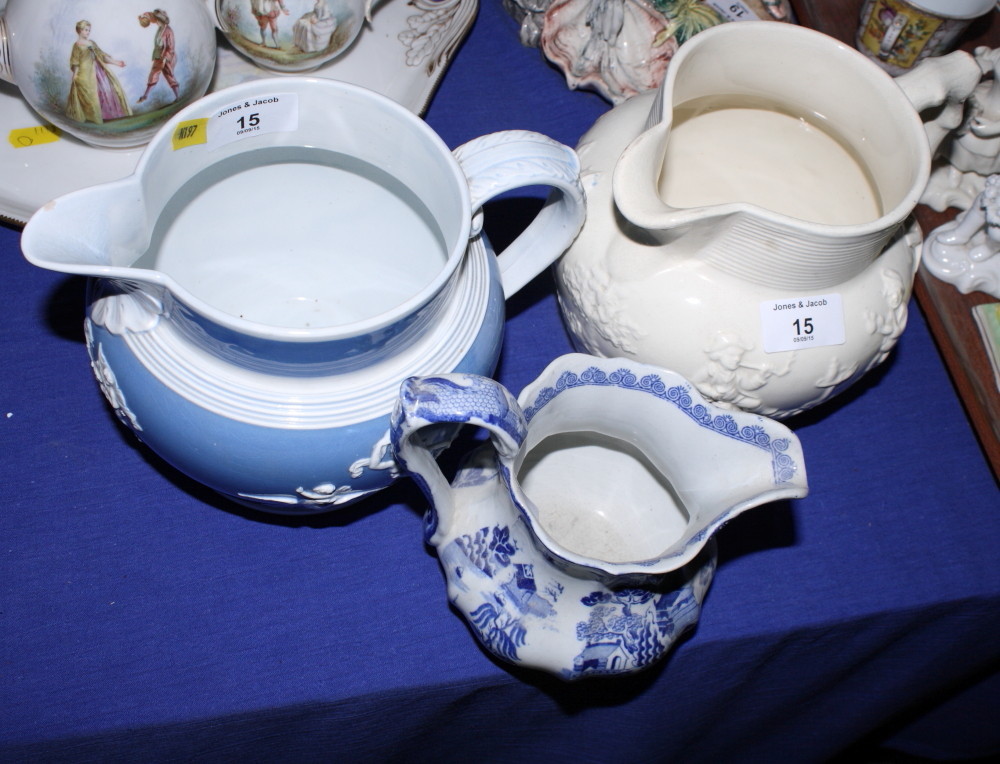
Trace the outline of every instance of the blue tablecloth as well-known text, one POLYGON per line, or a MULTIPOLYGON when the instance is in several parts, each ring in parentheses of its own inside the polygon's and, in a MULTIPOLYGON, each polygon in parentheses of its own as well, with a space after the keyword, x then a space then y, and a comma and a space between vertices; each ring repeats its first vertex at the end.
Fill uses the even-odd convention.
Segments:
MULTIPOLYGON (((0 760, 147 761, 433 761, 660 762, 824 761, 852 746, 876 742, 935 758, 1000 754, 1000 494, 916 305, 911 305, 910 324, 889 362, 831 405, 790 422, 804 444, 811 486, 809 498, 753 509, 719 532, 720 565, 697 630, 656 669, 630 678, 572 684, 506 667, 485 653, 447 603, 437 560, 421 541, 422 496, 408 480, 365 503, 305 521, 267 516, 228 504, 159 461, 118 424, 91 376, 82 337, 83 281, 29 267, 20 255, 18 229, 0 228, 0 352, 0 760)), ((571 145, 609 105, 593 94, 570 91, 537 50, 520 46, 515 25, 497 0, 487 0, 426 115, 451 147, 498 128, 532 128, 571 145)), ((499 379, 516 393, 569 345, 554 301, 552 279, 544 274, 510 301, 499 379)), ((499 242, 538 205, 530 196, 497 202, 486 212, 492 237, 499 242)))

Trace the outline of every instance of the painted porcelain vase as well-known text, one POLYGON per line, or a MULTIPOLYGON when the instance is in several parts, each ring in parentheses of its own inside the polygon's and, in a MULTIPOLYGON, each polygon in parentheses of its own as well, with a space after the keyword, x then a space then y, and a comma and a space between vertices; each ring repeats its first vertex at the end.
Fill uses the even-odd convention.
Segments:
POLYGON ((49 202, 28 221, 21 238, 24 255, 38 266, 93 278, 85 332, 96 379, 122 421, 150 448, 183 472, 236 501, 276 512, 309 513, 334 509, 386 487, 398 474, 389 447, 389 418, 402 380, 411 375, 462 371, 489 375, 499 355, 506 298, 554 260, 574 238, 585 215, 574 151, 536 133, 513 131, 484 136, 452 152, 422 120, 394 101, 357 86, 320 78, 284 77, 259 80, 213 93, 176 115, 150 143, 130 178, 76 192, 49 202), (552 185, 551 202, 497 258, 481 232, 482 206, 493 195, 522 185, 552 185))
POLYGON ((169 118, 205 93, 214 71, 217 46, 215 30, 202 0, 59 0, 8 0, 0 20, 0 77, 16 85, 29 105, 51 124, 89 144, 105 147, 134 147, 146 143, 169 118))
MULTIPOLYGON (((346 52, 371 18, 373 7, 381 0, 206 0, 217 24, 233 47, 261 67, 281 72, 306 72, 317 68, 346 52)), ((442 7, 454 5, 447 0, 443 0, 442 7)))
POLYGON ((718 26, 700 33, 680 49, 659 92, 637 96, 602 116, 578 145, 589 214, 580 237, 556 266, 559 303, 576 348, 597 355, 626 357, 671 368, 691 380, 703 395, 719 404, 781 418, 812 408, 845 390, 886 358, 904 329, 922 239, 909 217, 927 182, 932 142, 948 133, 939 123, 922 124, 918 112, 937 103, 939 118, 951 119, 980 79, 973 58, 961 52, 930 61, 896 81, 854 49, 817 32, 788 24, 745 22, 718 26))
POLYGON ((716 565, 713 535, 728 519, 763 503, 805 496, 807 482, 800 442, 784 425, 754 414, 728 412, 705 401, 681 375, 632 361, 571 354, 558 358, 515 400, 505 388, 488 378, 463 373, 411 379, 404 383, 392 422, 392 441, 399 466, 415 478, 432 503, 425 520, 426 539, 437 551, 446 578, 448 597, 486 649, 504 661, 553 673, 565 679, 631 673, 654 665, 697 620, 716 565), (435 461, 460 429, 470 425, 486 429, 490 442, 473 450, 449 484, 435 461))

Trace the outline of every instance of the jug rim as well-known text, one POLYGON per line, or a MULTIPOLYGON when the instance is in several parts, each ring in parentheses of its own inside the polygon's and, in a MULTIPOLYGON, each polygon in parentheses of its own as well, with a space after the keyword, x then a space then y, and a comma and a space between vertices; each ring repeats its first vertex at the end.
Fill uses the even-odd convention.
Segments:
MULTIPOLYGON (((159 129, 143 150, 133 171, 123 178, 71 192, 48 202, 29 219, 22 232, 22 250, 27 260, 40 267, 75 275, 155 285, 164 289, 174 298, 207 320, 239 334, 275 341, 304 342, 332 342, 372 334, 393 326, 417 314, 445 290, 468 251, 472 229, 472 211, 467 179, 454 155, 437 132, 415 114, 386 96, 356 84, 307 75, 269 77, 242 83, 211 93, 180 110, 159 129), (366 101, 389 112, 419 134, 422 141, 435 148, 460 192, 456 195, 462 207, 459 213, 459 227, 447 256, 434 278, 395 306, 360 320, 325 326, 291 327, 268 324, 228 313, 195 294, 169 274, 159 270, 123 265, 56 262, 41 254, 45 247, 38 229, 45 216, 61 204, 78 201, 99 189, 109 193, 135 187, 142 189, 149 166, 164 152, 171 152, 176 131, 183 123, 205 118, 226 104, 270 92, 294 92, 298 94, 309 91, 320 93, 331 99, 345 96, 356 101, 366 101)), ((144 205, 144 193, 139 192, 137 202, 144 205)), ((144 253, 136 252, 136 260, 144 253)))
MULTIPOLYGON (((743 512, 766 503, 803 497, 808 494, 808 478, 801 442, 795 433, 783 423, 751 412, 725 409, 704 397, 688 379, 676 371, 622 357, 602 357, 574 352, 554 358, 537 378, 527 384, 517 398, 529 427, 536 414, 562 393, 586 387, 613 389, 648 395, 669 406, 679 420, 705 436, 714 435, 758 452, 770 461, 770 487, 759 487, 709 517, 692 517, 681 535, 654 557, 627 561, 605 560, 572 550, 545 527, 540 518, 537 506, 520 485, 515 469, 502 468, 501 472, 512 497, 532 531, 549 553, 568 563, 612 577, 669 573, 687 564, 699 554, 719 528, 743 512)), ((645 447, 635 442, 636 449, 645 452, 645 447)))
POLYGON ((646 141, 646 153, 653 149, 649 144, 663 139, 671 130, 674 104, 667 102, 685 62, 711 39, 745 35, 751 32, 776 38, 814 41, 847 62, 889 100, 907 108, 898 115, 906 123, 904 129, 911 134, 918 155, 912 170, 914 181, 896 203, 872 220, 856 223, 826 223, 808 220, 772 210, 752 202, 737 201, 687 208, 674 207, 662 201, 656 206, 641 201, 649 194, 640 184, 627 182, 625 168, 631 166, 626 162, 614 167, 614 196, 628 219, 640 226, 654 228, 669 224, 675 216, 674 224, 746 213, 783 225, 791 225, 798 230, 829 238, 852 238, 876 235, 902 222, 919 202, 930 173, 932 156, 926 133, 917 110, 894 78, 852 46, 820 31, 798 25, 759 20, 717 25, 704 30, 678 50, 655 96, 643 131, 626 146, 623 158, 646 141))

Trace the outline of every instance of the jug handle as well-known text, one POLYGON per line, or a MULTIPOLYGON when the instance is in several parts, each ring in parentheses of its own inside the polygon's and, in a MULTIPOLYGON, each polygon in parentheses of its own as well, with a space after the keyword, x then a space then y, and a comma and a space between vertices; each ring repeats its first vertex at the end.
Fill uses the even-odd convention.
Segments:
POLYGON ((923 124, 933 156, 946 136, 961 124, 964 117, 964 103, 982 79, 983 72, 973 56, 964 51, 954 51, 946 55, 929 58, 913 69, 894 79, 919 114, 931 109, 927 115, 934 117, 923 124))
POLYGON ((474 374, 451 373, 434 376, 411 377, 403 381, 391 420, 390 432, 394 458, 402 471, 412 477, 432 504, 426 524, 428 540, 433 533, 447 531, 455 512, 454 493, 435 459, 451 444, 463 424, 483 427, 489 432, 492 444, 501 461, 512 460, 528 432, 524 413, 514 397, 500 384, 489 378, 474 374))
POLYGON ((559 257, 572 243, 583 226, 586 212, 585 198, 580 179, 580 163, 574 150, 539 133, 511 130, 485 135, 459 147, 453 152, 468 180, 473 213, 473 237, 482 230, 482 205, 504 192, 517 188, 538 185, 552 186, 552 190, 542 210, 528 226, 497 258, 505 297, 510 297, 559 257))

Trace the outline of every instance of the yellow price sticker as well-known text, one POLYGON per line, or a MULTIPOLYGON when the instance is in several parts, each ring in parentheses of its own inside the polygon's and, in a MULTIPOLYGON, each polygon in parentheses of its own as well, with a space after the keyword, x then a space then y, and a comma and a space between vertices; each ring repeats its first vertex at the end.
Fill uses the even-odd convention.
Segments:
POLYGON ((200 118, 183 122, 177 125, 172 137, 172 149, 176 150, 189 147, 195 145, 207 143, 207 128, 208 118, 200 118))
POLYGON ((15 148, 23 148, 55 142, 61 137, 61 131, 57 127, 50 125, 45 125, 11 130, 8 135, 8 141, 15 148))

